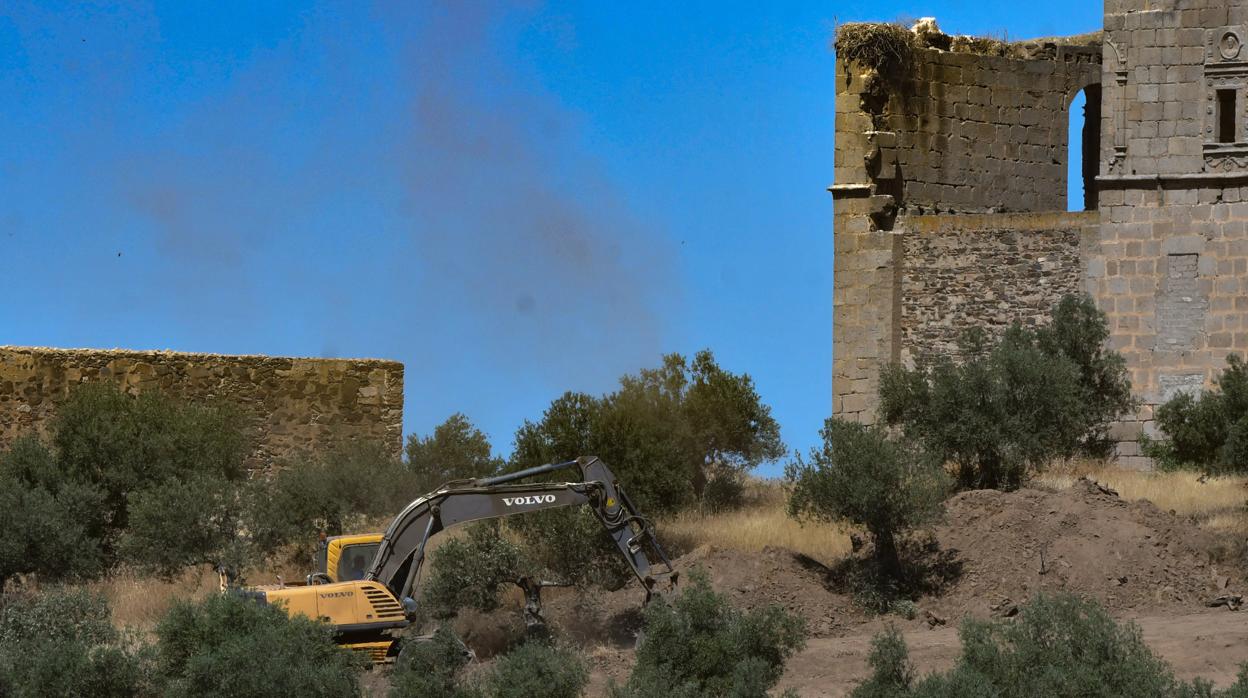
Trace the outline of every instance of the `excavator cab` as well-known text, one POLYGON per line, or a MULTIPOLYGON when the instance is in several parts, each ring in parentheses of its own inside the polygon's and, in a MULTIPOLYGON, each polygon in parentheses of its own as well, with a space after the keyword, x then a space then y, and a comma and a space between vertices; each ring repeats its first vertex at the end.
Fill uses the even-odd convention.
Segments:
POLYGON ((316 570, 309 578, 309 584, 362 580, 367 572, 368 567, 376 555, 383 537, 381 533, 375 534, 343 535, 325 538, 318 551, 316 570))

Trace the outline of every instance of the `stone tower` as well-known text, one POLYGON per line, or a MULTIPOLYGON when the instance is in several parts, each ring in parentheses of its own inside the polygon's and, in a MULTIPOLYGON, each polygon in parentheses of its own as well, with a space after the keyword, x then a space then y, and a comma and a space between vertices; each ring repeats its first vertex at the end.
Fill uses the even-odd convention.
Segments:
POLYGON ((997 332, 1014 322, 1041 324, 1055 301, 1067 293, 1090 293, 1109 317, 1113 346, 1126 357, 1142 409, 1114 430, 1122 461, 1145 467, 1136 444, 1140 431, 1151 429, 1153 408, 1176 393, 1208 385, 1230 352, 1248 353, 1248 48, 1248 0, 1106 0, 1104 33, 1015 43, 926 34, 906 75, 878 76, 871 66, 837 57, 835 182, 834 415, 873 422, 879 372, 888 362, 919 363, 927 356, 952 351, 958 334, 973 326, 997 332), (1083 174, 1086 211, 1066 211, 1069 107, 1080 92, 1087 96, 1083 174))
POLYGON ((1140 429, 1151 430, 1153 408, 1183 390, 1200 390, 1224 366, 1227 353, 1248 353, 1248 81, 1248 2, 1220 0, 1149 2, 1142 0, 1107 0, 1105 17, 1101 170, 1097 182, 1101 190, 1099 235, 1086 261, 1088 287, 1110 319, 1114 346, 1127 358, 1136 392, 1145 403, 1136 424, 1122 425, 1120 455, 1135 460, 1139 451, 1133 442, 1140 429))

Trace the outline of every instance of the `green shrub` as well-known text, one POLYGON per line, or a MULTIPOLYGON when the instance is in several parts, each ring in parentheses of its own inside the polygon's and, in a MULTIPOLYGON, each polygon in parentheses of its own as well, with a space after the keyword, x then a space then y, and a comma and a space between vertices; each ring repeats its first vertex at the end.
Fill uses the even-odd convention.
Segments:
POLYGON ((638 646, 636 665, 626 685, 612 688, 615 698, 648 698, 654 695, 668 695, 692 698, 731 696, 735 698, 762 698, 781 676, 785 662, 804 645, 804 621, 775 605, 742 613, 732 607, 726 597, 713 591, 704 572, 695 569, 689 576, 691 581, 672 601, 656 600, 645 609, 644 636, 638 646))
MULTIPOLYGON (((742 490, 733 483, 764 461, 781 457, 785 451, 776 422, 759 396, 750 377, 722 370, 709 351, 701 351, 690 361, 676 353, 665 357, 661 367, 622 377, 618 391, 599 397, 570 392, 553 401, 539 422, 526 422, 517 432, 508 471, 595 454, 610 465, 637 506, 647 515, 658 515, 682 509, 701 502, 717 508, 736 505, 742 490)), ((591 518, 563 510, 508 520, 508 525, 519 532, 540 563, 564 579, 583 579, 587 554, 592 552, 593 564, 611 572, 595 575, 619 585, 629 576, 605 534, 591 532, 591 518)))
MULTIPOLYGON (((1067 594, 1039 596, 1023 606, 1015 620, 991 622, 967 621, 959 631, 963 650, 956 666, 947 672, 916 679, 902 639, 894 629, 876 638, 870 658, 873 674, 850 694, 855 698, 1028 698, 1035 695, 1059 698, 1131 698, 1143 695, 1158 698, 1194 698, 1216 696, 1233 697, 1239 686, 1223 693, 1213 691, 1205 681, 1187 684, 1175 678, 1171 669, 1145 646, 1135 625, 1118 625, 1099 604, 1067 594)), ((1239 684, 1248 686, 1248 668, 1244 669, 1239 684)))
POLYGON ((123 698, 151 694, 143 655, 131 649, 135 643, 116 630, 110 622, 110 610, 102 598, 79 591, 51 591, 37 595, 8 595, 0 598, 0 694, 14 698, 109 697, 123 698))
POLYGON ((1220 694, 1220 698, 1248 698, 1248 663, 1244 663, 1241 667, 1237 675, 1237 681, 1224 692, 1220 694))
POLYGON ((833 521, 846 520, 866 528, 873 540, 875 558, 885 576, 895 579, 902 574, 897 540, 904 532, 932 521, 942 512, 942 503, 949 490, 949 480, 940 465, 890 439, 883 429, 831 418, 821 431, 823 447, 811 451, 808 463, 799 456, 785 470, 790 485, 789 512, 794 517, 833 521))
POLYGON ((0 456, 0 529, 6 532, 0 540, 0 593, 8 580, 18 574, 36 574, 44 581, 73 577, 90 577, 101 571, 104 565, 104 552, 102 547, 103 511, 103 493, 98 489, 84 483, 58 480, 51 453, 34 439, 20 439, 11 449, 0 456))
POLYGON ((334 644, 331 626, 300 616, 289 616, 279 607, 255 602, 240 596, 225 594, 212 596, 199 603, 177 602, 156 627, 156 672, 167 696, 231 696, 239 698, 285 695, 336 697, 360 695, 359 679, 363 666, 360 659, 334 644))
POLYGON ((243 534, 243 493, 240 484, 215 475, 193 474, 184 478, 168 480, 135 493, 129 500, 130 526, 121 536, 119 549, 122 556, 147 571, 169 580, 190 565, 209 564, 234 579, 251 557, 247 538, 243 534))
POLYGON ((528 642, 511 651, 498 660, 492 669, 484 678, 479 689, 483 695, 492 698, 578 698, 588 681, 588 670, 582 659, 572 651, 541 642, 528 642))
POLYGON ((466 648, 450 629, 444 626, 439 628, 428 641, 408 641, 397 658, 391 679, 390 698, 475 698, 479 695, 471 688, 459 686, 457 681, 459 672, 468 662, 470 658, 466 648))
POLYGON ((59 409, 52 426, 54 450, 61 479, 98 486, 103 492, 109 532, 114 533, 125 529, 129 522, 129 496, 156 483, 200 473, 237 481, 245 476, 244 461, 249 447, 240 413, 228 407, 184 403, 151 390, 134 398, 108 383, 90 383, 77 386, 59 409))
POLYGON ((1181 393, 1158 408, 1155 414, 1157 425, 1166 438, 1155 442, 1146 441, 1145 452, 1165 468, 1193 467, 1214 472, 1248 472, 1248 366, 1240 356, 1232 354, 1227 357, 1228 366, 1216 380, 1219 390, 1204 390, 1198 398, 1186 393, 1181 393))
POLYGON ((714 474, 706 484, 702 499, 705 509, 711 512, 729 510, 739 507, 744 499, 745 487, 745 478, 739 473, 729 471, 714 474))
POLYGON ((519 535, 527 556, 535 568, 549 571, 553 576, 561 581, 580 586, 601 586, 613 590, 621 588, 634 578, 631 569, 621 555, 617 546, 591 511, 583 507, 522 515, 506 519, 505 525, 519 535))
POLYGON ((288 464, 267 482, 259 483, 253 490, 247 514, 248 527, 259 550, 269 552, 288 544, 312 544, 322 532, 332 536, 351 533, 369 517, 392 516, 411 500, 423 494, 403 464, 389 455, 379 443, 355 443, 320 456, 309 456, 304 461, 288 464))
POLYGON ((1056 308, 1050 327, 1033 332, 1014 325, 994 344, 989 345, 982 331, 968 333, 961 344, 962 364, 941 356, 929 366, 911 370, 893 365, 881 373, 880 414, 886 424, 900 426, 906 435, 943 461, 956 464, 959 485, 964 488, 1018 488, 1030 470, 1042 468, 1056 458, 1084 453, 1101 454, 1106 450, 1105 434, 1111 422, 1134 407, 1128 376, 1121 357, 1102 348, 1107 332, 1104 317, 1089 300, 1066 299, 1056 308))
POLYGON ((440 627, 429 640, 409 643, 400 654, 392 674, 390 698, 575 698, 580 695, 588 680, 588 670, 583 661, 572 651, 541 642, 526 643, 497 659, 489 671, 473 679, 463 676, 462 669, 468 664, 469 656, 463 643, 446 627, 440 627))
POLYGON ((915 672, 909 660, 908 649, 903 638, 894 626, 890 627, 872 639, 868 662, 872 669, 872 675, 852 691, 851 698, 901 698, 909 695, 915 679, 915 672))
POLYGON ((1121 416, 1134 410, 1139 404, 1133 395, 1124 356, 1108 348, 1110 331, 1105 317, 1089 296, 1064 296, 1054 309, 1051 324, 1036 330, 1037 345, 1049 356, 1062 356, 1075 363, 1079 371, 1080 401, 1084 409, 1086 429, 1079 448, 1086 455, 1101 457, 1111 454, 1113 443, 1108 437, 1109 426, 1121 416))
POLYGON ((494 475, 502 469, 503 461, 491 454, 491 445, 486 435, 474 426, 464 414, 456 413, 435 428, 433 434, 425 437, 409 436, 406 446, 407 465, 415 477, 413 485, 420 492, 432 491, 443 484, 455 480, 473 479, 494 475))
POLYGON ((446 541, 431 554, 429 574, 421 584, 422 609, 433 618, 444 619, 452 617, 462 608, 472 608, 486 613, 499 607, 499 593, 501 588, 512 585, 525 572, 526 563, 519 548, 503 537, 498 522, 485 522, 470 526, 467 536, 446 541))

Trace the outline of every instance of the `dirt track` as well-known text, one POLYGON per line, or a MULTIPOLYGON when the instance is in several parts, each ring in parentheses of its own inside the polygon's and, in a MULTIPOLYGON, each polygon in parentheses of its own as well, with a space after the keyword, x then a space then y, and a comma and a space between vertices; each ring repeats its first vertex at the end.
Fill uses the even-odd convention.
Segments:
MULTIPOLYGON (((1185 615, 1136 618, 1147 644, 1162 658, 1172 665, 1178 677, 1185 680, 1204 678, 1223 688, 1233 683, 1241 664, 1248 661, 1248 613, 1220 609, 1185 615)), ((805 649, 789 661, 778 690, 794 688, 801 697, 846 697, 857 684, 869 674, 867 658, 875 631, 839 637, 810 638, 805 649)), ((951 668, 961 651, 956 628, 943 627, 935 630, 912 630, 903 632, 909 648, 911 660, 920 675, 951 668)), ((609 676, 619 681, 625 678, 632 663, 631 650, 599 651, 590 686, 584 695, 604 695, 609 676)))
MULTIPOLYGON (((1248 614, 1219 610, 1182 616, 1141 618, 1137 620, 1148 645, 1173 666, 1178 676, 1188 680, 1197 677, 1209 679, 1222 688, 1233 683, 1240 664, 1248 660, 1248 614)), ((836 638, 815 638, 810 640, 805 650, 790 661, 779 688, 795 688, 801 696, 846 696, 869 672, 867 660, 872 634, 865 634, 836 638)), ((949 668, 956 660, 960 649, 956 628, 904 632, 912 661, 920 674, 949 668)))

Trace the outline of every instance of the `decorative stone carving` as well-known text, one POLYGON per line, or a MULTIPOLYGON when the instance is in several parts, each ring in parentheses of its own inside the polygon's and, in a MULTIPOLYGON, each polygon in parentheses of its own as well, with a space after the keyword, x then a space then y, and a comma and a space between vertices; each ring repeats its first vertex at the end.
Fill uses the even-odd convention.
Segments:
POLYGON ((1206 35, 1206 64, 1242 63, 1241 57, 1244 53, 1243 48, 1244 39, 1248 36, 1248 26, 1241 25, 1216 28, 1207 30, 1206 35))
POLYGON ((1236 144, 1206 144, 1205 151, 1206 166, 1209 171, 1220 172, 1234 172, 1248 169, 1248 146, 1236 144))

